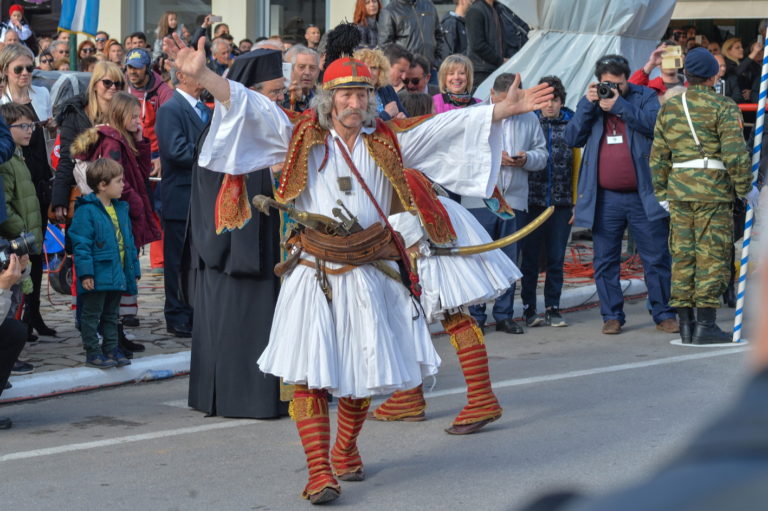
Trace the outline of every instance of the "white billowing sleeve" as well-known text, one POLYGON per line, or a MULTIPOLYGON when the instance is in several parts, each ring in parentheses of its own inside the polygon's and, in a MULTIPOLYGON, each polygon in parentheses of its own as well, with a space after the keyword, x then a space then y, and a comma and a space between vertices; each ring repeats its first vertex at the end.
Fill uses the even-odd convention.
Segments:
POLYGON ((292 124, 285 113, 272 101, 260 93, 249 90, 239 83, 230 80, 230 104, 229 108, 216 101, 209 132, 203 144, 198 161, 199 165, 213 171, 236 175, 245 174, 283 162, 287 151, 293 128, 292 124))
POLYGON ((425 234, 418 215, 411 212, 401 212, 389 216, 388 219, 394 230, 401 234, 403 238, 405 247, 411 247, 424 238, 425 234))
POLYGON ((461 195, 480 197, 490 197, 497 182, 501 159, 501 125, 492 121, 493 105, 484 105, 463 108, 442 113, 407 131, 398 134, 405 167, 418 169, 430 178, 450 190, 461 195))

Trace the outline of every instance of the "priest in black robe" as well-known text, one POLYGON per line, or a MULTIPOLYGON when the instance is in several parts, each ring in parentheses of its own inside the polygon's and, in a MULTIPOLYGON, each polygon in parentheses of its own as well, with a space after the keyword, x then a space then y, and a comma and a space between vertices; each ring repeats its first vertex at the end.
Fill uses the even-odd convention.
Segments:
MULTIPOLYGON (((192 333, 192 346, 188 405, 209 415, 243 418, 271 418, 287 415, 287 403, 279 401, 280 383, 279 378, 261 373, 256 362, 268 343, 274 310, 279 288, 279 279, 274 275, 273 268, 280 258, 280 214, 267 216, 254 210, 250 220, 243 228, 216 234, 215 205, 224 175, 195 165, 192 175, 191 203, 187 231, 187 292, 192 300, 195 316, 192 333)), ((283 93, 281 52, 272 50, 255 50, 235 59, 227 77, 268 95, 276 91, 278 97, 283 93)), ((248 198, 258 194, 272 196, 274 182, 269 168, 247 174, 245 181, 248 198)), ((204 131, 198 144, 198 151, 206 135, 204 131)))

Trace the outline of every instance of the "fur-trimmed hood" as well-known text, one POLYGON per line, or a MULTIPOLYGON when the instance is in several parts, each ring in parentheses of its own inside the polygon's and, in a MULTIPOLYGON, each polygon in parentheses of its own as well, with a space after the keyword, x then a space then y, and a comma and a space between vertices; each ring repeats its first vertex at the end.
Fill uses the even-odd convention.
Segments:
POLYGON ((84 160, 89 160, 93 150, 97 145, 100 139, 99 134, 111 138, 117 141, 122 145, 126 145, 125 141, 121 134, 113 128, 107 125, 99 125, 88 129, 76 137, 70 149, 70 153, 76 158, 84 160))

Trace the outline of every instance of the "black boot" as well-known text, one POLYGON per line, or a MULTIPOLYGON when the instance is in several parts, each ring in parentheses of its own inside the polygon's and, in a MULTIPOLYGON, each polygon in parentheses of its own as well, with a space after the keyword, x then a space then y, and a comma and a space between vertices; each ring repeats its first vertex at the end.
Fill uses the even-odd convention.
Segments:
POLYGON ((728 343, 732 342, 732 338, 730 334, 722 331, 716 324, 716 308, 697 308, 697 309, 697 319, 693 333, 692 340, 692 344, 709 344, 728 343))
POLYGON ((689 344, 692 342, 692 337, 695 321, 693 309, 689 307, 677 307, 680 334, 682 343, 689 344))
POLYGON ((133 352, 142 352, 146 349, 144 345, 130 340, 126 338, 124 331, 123 325, 120 323, 118 323, 118 345, 127 358, 133 358, 133 352))
POLYGON ((49 327, 45 324, 39 310, 32 307, 28 307, 21 320, 29 326, 31 335, 32 329, 36 330, 39 335, 55 337, 56 335, 56 330, 49 327))

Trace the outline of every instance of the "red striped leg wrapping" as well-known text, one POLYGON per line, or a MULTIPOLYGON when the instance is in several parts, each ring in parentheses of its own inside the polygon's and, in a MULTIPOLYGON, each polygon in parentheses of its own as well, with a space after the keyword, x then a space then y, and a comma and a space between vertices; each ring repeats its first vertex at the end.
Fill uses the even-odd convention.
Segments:
POLYGON ((340 491, 339 485, 332 474, 329 459, 330 437, 330 428, 327 397, 323 390, 296 390, 289 407, 290 416, 296 423, 300 438, 306 455, 309 480, 302 494, 303 498, 307 499, 312 495, 319 493, 326 488, 330 487, 340 491))
POLYGON ((374 411, 373 413, 377 419, 382 420, 396 421, 408 417, 418 416, 424 413, 426 409, 426 403, 423 396, 422 384, 414 388, 403 391, 397 391, 378 407, 374 411))
POLYGON ((454 425, 466 425, 489 419, 496 419, 501 416, 502 410, 493 392, 490 379, 487 354, 483 334, 472 317, 464 314, 457 314, 446 317, 442 324, 451 337, 451 342, 456 349, 462 371, 468 388, 467 393, 468 403, 453 422, 454 425))
POLYGON ((338 405, 338 426, 336 440, 331 452, 331 460, 334 475, 338 476, 357 471, 363 467, 357 446, 357 439, 363 426, 370 404, 370 399, 362 399, 340 398, 338 405))

